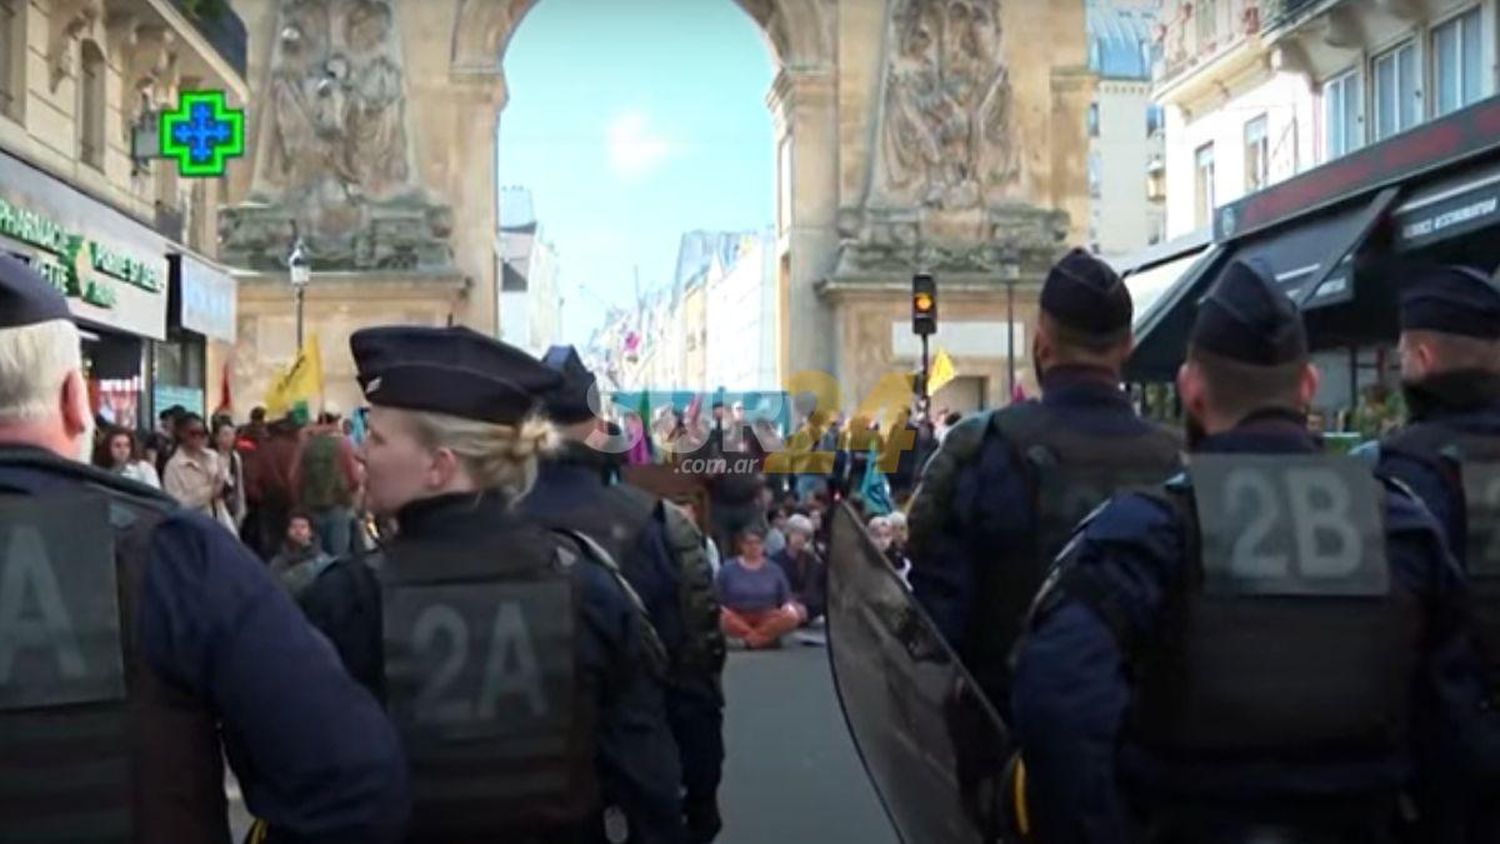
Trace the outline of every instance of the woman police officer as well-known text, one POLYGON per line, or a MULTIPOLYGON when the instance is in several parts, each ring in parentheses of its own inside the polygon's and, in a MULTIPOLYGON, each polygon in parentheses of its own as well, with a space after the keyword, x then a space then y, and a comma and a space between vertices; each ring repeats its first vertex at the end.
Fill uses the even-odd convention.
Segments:
POLYGON ((539 456, 556 445, 557 431, 540 415, 534 397, 556 385, 557 374, 515 348, 467 329, 391 326, 360 330, 350 338, 360 383, 371 406, 364 450, 368 506, 378 515, 395 517, 396 536, 372 556, 337 562, 321 575, 301 600, 310 619, 332 639, 352 673, 384 702, 402 737, 411 772, 414 806, 408 841, 677 842, 682 834, 677 788, 680 777, 675 747, 665 719, 649 625, 607 556, 582 538, 553 533, 512 511, 535 480, 539 456))

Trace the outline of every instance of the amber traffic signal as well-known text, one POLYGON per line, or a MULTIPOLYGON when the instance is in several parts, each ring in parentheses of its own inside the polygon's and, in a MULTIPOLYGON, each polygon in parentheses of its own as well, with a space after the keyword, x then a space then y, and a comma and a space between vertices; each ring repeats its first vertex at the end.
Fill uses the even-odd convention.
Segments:
POLYGON ((912 316, 913 332, 918 335, 929 335, 936 333, 937 317, 936 281, 930 274, 916 274, 912 280, 912 316))

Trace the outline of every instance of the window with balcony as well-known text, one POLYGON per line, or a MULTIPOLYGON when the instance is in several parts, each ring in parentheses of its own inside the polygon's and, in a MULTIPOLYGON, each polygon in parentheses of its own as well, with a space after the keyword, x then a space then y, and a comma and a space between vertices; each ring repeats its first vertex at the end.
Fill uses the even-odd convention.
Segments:
POLYGON ((1360 113, 1363 88, 1359 71, 1354 69, 1324 83, 1323 93, 1325 124, 1325 160, 1333 160, 1359 148, 1363 143, 1363 130, 1360 113))
POLYGON ((1481 98, 1482 80, 1480 10, 1476 7, 1432 29, 1433 80, 1435 89, 1434 116, 1442 116, 1472 103, 1481 98))
POLYGON ((1214 205, 1214 187, 1215 169, 1213 143, 1208 143, 1198 148, 1195 153, 1195 208, 1194 215, 1196 228, 1207 226, 1211 222, 1214 205))
POLYGON ((1244 159, 1245 189, 1247 193, 1258 191, 1268 185, 1269 153, 1268 121, 1266 115, 1262 115, 1247 122, 1244 127, 1244 159))
POLYGON ((78 81, 76 122, 78 138, 79 160, 98 171, 103 169, 105 139, 104 127, 106 106, 105 93, 106 69, 104 56, 98 45, 90 39, 81 43, 78 81))
POLYGON ((1371 64, 1374 141, 1379 141, 1415 126, 1419 119, 1418 98, 1418 78, 1415 43, 1409 41, 1378 57, 1371 64))

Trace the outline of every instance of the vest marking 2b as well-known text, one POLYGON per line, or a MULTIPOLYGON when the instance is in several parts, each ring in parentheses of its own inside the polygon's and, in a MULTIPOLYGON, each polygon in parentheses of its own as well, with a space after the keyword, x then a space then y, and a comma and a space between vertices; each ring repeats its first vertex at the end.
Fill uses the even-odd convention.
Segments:
POLYGON ((1206 592, 1224 594, 1377 596, 1389 591, 1378 487, 1366 468, 1354 460, 1313 455, 1256 456, 1234 455, 1197 455, 1190 469, 1197 504, 1206 592))

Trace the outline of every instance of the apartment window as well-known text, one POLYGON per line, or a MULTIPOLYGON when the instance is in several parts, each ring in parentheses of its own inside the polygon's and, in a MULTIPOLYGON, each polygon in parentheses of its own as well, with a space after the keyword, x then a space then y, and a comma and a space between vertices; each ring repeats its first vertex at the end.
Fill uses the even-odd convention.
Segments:
POLYGON ((1264 114, 1244 124, 1244 167, 1246 192, 1253 192, 1264 188, 1268 183, 1269 141, 1268 134, 1268 121, 1264 114))
POLYGON ((1361 77, 1358 71, 1354 69, 1325 83, 1323 92, 1325 121, 1325 156, 1327 160, 1332 160, 1359 148, 1363 142, 1363 134, 1360 119, 1360 106, 1362 95, 1361 77))
POLYGON ((1100 126, 1099 122, 1100 116, 1099 103, 1090 103, 1086 117, 1088 137, 1093 138, 1099 138, 1100 126))
POLYGON ((1102 191, 1102 169, 1099 154, 1091 152, 1087 158, 1087 178, 1090 197, 1094 199, 1100 199, 1102 191))
POLYGON ((79 64, 77 121, 79 150, 79 159, 88 166, 102 170, 104 154, 104 125, 106 105, 104 91, 106 72, 104 57, 98 45, 90 40, 81 43, 81 59, 79 64))
POLYGON ((1195 226, 1199 228, 1206 226, 1211 222, 1214 205, 1214 178, 1215 172, 1213 143, 1209 143, 1198 148, 1195 153, 1195 226))
POLYGON ((1372 64, 1372 98, 1374 134, 1373 140, 1378 141, 1415 126, 1418 121, 1418 79, 1415 44, 1409 41, 1376 58, 1372 64))
POLYGON ((1146 132, 1148 138, 1164 128, 1164 111, 1161 106, 1153 105, 1147 106, 1146 119, 1146 132))
POLYGON ((1196 20, 1196 32, 1199 48, 1203 50, 1211 49, 1216 39, 1219 0, 1200 0, 1191 8, 1196 20))
POLYGON ((1477 101, 1481 95, 1481 47, 1480 10, 1475 8, 1433 29, 1432 33, 1433 75, 1435 90, 1435 116, 1441 116, 1477 101))

